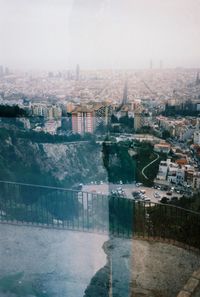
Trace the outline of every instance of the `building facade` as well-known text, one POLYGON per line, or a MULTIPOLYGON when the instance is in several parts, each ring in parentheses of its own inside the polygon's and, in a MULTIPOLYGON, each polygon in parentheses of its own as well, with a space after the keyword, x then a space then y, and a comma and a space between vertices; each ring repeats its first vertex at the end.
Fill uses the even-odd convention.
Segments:
POLYGON ((94 112, 90 110, 80 108, 76 108, 72 113, 72 129, 73 133, 83 134, 86 133, 93 133, 94 131, 95 125, 94 116, 94 112))

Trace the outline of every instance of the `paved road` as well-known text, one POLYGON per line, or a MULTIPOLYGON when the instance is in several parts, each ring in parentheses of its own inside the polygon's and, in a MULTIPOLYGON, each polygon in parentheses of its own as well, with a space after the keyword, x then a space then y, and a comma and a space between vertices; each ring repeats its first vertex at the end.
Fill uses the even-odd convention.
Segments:
POLYGON ((156 153, 157 156, 156 159, 155 159, 145 166, 142 170, 142 174, 145 178, 146 179, 148 180, 149 178, 145 175, 144 171, 150 166, 154 163, 159 159, 159 155, 156 153))

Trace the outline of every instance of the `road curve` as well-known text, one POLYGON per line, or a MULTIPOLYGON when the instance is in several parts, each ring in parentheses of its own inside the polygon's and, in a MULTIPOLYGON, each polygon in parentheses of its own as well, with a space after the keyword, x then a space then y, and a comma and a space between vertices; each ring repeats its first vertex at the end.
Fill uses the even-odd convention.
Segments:
POLYGON ((143 175, 145 179, 150 179, 145 175, 144 171, 155 162, 159 159, 159 154, 155 153, 157 155, 156 159, 155 159, 145 166, 142 170, 142 175, 143 175))

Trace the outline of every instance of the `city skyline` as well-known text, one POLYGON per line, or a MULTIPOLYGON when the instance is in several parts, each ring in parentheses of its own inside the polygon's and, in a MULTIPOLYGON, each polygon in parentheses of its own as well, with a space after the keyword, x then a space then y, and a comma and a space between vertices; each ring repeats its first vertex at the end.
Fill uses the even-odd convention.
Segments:
POLYGON ((81 65, 81 69, 131 69, 150 68, 150 63, 152 59, 152 68, 159 68, 161 60, 164 68, 172 68, 177 67, 196 68, 200 67, 200 59, 199 55, 200 47, 200 21, 198 17, 198 12, 200 8, 200 2, 195 0, 191 1, 182 1, 178 0, 165 2, 156 0, 149 1, 143 0, 126 1, 118 0, 91 1, 71 0, 65 1, 61 0, 29 1, 0 0, 0 37, 1 41, 0 52, 0 64, 6 65, 10 68, 26 70, 32 69, 39 70, 52 70, 74 68, 77 64, 81 65))

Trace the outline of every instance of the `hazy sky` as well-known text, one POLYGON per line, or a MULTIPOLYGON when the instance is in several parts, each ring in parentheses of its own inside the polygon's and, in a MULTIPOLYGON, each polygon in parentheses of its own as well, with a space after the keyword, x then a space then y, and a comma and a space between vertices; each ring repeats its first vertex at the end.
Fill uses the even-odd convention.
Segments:
POLYGON ((81 68, 148 68, 151 58, 155 66, 159 66, 159 60, 163 60, 164 65, 170 67, 182 66, 189 67, 200 67, 200 0, 0 0, 0 63, 13 68, 32 69, 62 69, 73 67, 79 62, 81 68))

